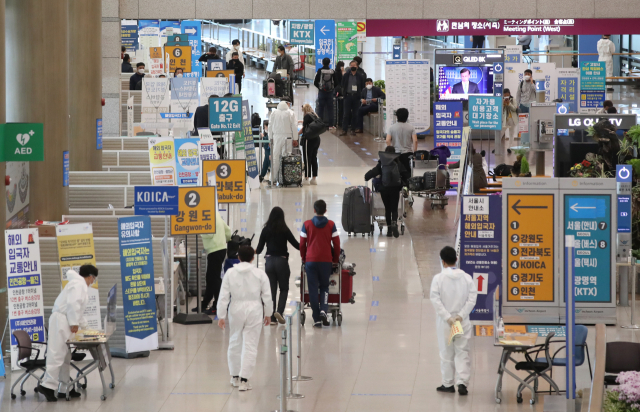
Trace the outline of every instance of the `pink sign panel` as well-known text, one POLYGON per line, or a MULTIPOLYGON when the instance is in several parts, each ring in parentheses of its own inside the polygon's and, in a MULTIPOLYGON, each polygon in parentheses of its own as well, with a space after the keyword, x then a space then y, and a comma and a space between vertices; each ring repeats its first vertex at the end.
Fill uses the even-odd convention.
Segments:
POLYGON ((485 19, 432 19, 390 20, 367 20, 367 37, 404 36, 431 36, 454 35, 590 35, 613 34, 633 34, 640 33, 640 19, 582 19, 539 19, 499 19, 495 21, 489 21, 485 19))

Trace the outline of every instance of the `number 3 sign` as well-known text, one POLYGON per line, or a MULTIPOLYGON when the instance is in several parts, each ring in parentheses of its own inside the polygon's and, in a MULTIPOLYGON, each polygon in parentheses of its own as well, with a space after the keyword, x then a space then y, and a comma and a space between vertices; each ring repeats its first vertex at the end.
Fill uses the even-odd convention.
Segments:
POLYGON ((216 183, 219 203, 246 203, 246 160, 212 160, 203 162, 202 171, 204 177, 209 173, 215 171, 216 175, 216 183))
POLYGON ((210 129, 212 132, 231 131, 242 131, 242 114, 241 107, 242 97, 227 97, 225 98, 209 98, 209 111, 210 129))

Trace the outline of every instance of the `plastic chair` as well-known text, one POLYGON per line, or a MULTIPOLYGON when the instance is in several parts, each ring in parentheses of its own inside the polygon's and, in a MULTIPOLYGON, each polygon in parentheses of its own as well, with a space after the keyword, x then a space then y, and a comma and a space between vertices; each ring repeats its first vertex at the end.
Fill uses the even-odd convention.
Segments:
MULTIPOLYGON (((585 353, 589 368, 591 379, 593 379, 592 366, 591 367, 590 357, 586 341, 588 333, 588 328, 583 325, 576 325, 575 328, 574 351, 575 366, 582 366, 585 360, 585 353)), ((566 345, 555 351, 551 359, 552 366, 566 367, 567 363, 567 358, 558 358, 556 357, 559 352, 566 349, 566 345)), ((549 391, 541 391, 538 393, 552 393, 550 389, 549 391)), ((553 377, 553 370, 551 370, 550 376, 553 377)), ((564 342, 561 340, 556 340, 555 342, 564 342)), ((559 392, 566 392, 566 390, 562 390, 559 392)), ((540 362, 540 359, 536 360, 540 362)))
MULTIPOLYGON (((33 348, 32 344, 35 343, 45 345, 47 344, 45 342, 35 341, 31 341, 28 333, 22 330, 15 330, 13 335, 17 342, 18 354, 18 361, 17 366, 26 371, 14 382, 11 388, 11 399, 16 399, 16 395, 13 393, 16 385, 20 382, 20 395, 25 397, 26 393, 23 388, 24 384, 28 379, 30 377, 34 377, 41 385, 46 369, 46 352, 45 355, 45 359, 39 359, 41 350, 39 349, 33 348), (40 376, 37 376, 35 372, 40 370, 44 373, 40 376), (31 360, 34 350, 36 354, 35 358, 31 360)), ((35 390, 37 393, 37 386, 35 390)))
MULTIPOLYGON (((515 369, 521 371, 528 371, 529 375, 523 380, 528 384, 534 381, 534 393, 530 402, 531 404, 535 403, 534 399, 538 386, 538 379, 541 378, 547 381, 557 394, 560 392, 558 386, 547 373, 552 369, 552 359, 549 352, 549 346, 552 338, 556 332, 550 332, 547 336, 544 344, 534 346, 528 351, 524 353, 526 361, 516 363, 515 369), (536 358, 544 350, 545 358, 536 358)), ((522 404, 522 392, 525 387, 525 384, 520 384, 517 393, 517 402, 522 404)))
POLYGON ((616 381, 617 374, 621 372, 632 371, 640 371, 640 343, 628 342, 608 342, 606 346, 605 373, 611 373, 616 375, 605 375, 604 379, 606 388, 609 385, 619 385, 616 381))

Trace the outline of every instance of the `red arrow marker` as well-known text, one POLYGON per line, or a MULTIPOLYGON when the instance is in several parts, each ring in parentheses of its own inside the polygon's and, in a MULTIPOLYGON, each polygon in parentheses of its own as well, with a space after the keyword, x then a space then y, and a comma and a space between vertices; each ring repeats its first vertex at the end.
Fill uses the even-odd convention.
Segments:
POLYGON ((478 279, 478 292, 482 292, 483 290, 483 280, 484 280, 483 276, 478 276, 477 281, 478 279))

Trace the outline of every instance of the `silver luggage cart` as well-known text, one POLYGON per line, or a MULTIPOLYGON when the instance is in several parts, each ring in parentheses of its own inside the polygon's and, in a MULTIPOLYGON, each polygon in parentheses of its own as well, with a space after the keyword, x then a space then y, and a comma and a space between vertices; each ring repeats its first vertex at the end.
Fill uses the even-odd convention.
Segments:
MULTIPOLYGON (((413 204, 413 195, 417 195, 419 197, 427 197, 431 202, 431 209, 439 208, 444 209, 448 203, 448 199, 445 195, 447 190, 451 189, 451 185, 446 183, 440 187, 436 184, 436 188, 410 192, 408 200, 410 208, 413 204)), ((412 167, 411 173, 412 177, 420 176, 429 171, 436 172, 440 169, 437 160, 417 160, 412 157, 411 162, 412 167)), ((444 165, 445 169, 448 173, 448 166, 444 165)))
MULTIPOLYGON (((380 192, 374 191, 373 183, 373 179, 371 179, 372 199, 372 204, 371 211, 373 224, 377 223, 380 233, 382 233, 383 226, 387 226, 386 221, 384 204, 383 204, 380 192)), ((405 199, 401 193, 399 204, 398 222, 400 233, 404 236, 405 228, 405 224, 404 219, 406 218, 405 203, 405 199)))

